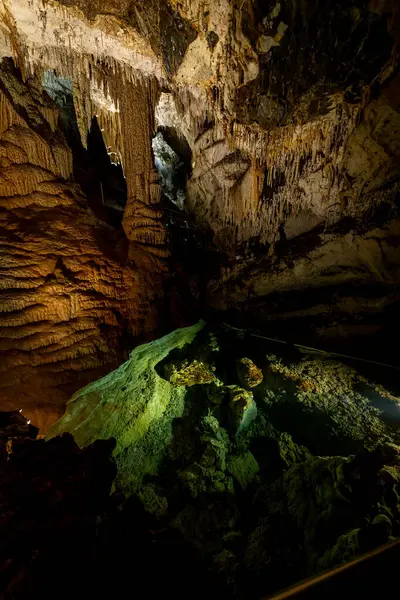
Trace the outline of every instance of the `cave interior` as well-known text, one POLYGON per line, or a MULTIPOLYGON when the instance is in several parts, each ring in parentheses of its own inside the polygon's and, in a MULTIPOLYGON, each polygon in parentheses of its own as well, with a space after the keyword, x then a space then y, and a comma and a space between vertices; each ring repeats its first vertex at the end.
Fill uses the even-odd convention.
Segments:
POLYGON ((246 599, 297 595, 315 598, 364 593, 384 597, 393 593, 400 548, 400 183, 400 4, 393 0, 0 0, 0 516, 0 598, 7 600, 133 595, 246 599))

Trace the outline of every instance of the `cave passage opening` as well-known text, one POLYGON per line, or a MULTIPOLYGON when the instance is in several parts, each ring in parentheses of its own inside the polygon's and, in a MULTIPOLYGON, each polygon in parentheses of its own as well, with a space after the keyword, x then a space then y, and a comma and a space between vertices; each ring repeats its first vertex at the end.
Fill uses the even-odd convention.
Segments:
POLYGON ((93 116, 91 126, 88 134, 87 147, 87 154, 88 174, 91 180, 92 192, 88 192, 88 197, 95 201, 98 206, 100 205, 101 211, 106 217, 108 223, 116 227, 120 226, 122 219, 123 213, 127 200, 127 187, 122 165, 118 160, 113 160, 117 155, 106 147, 103 136, 97 117, 93 116))
POLYGON ((168 233, 168 238, 170 257, 170 275, 165 284, 165 315, 164 322, 170 323, 173 328, 189 325, 195 321, 206 316, 206 289, 209 276, 217 277, 223 258, 214 244, 212 231, 203 226, 192 212, 186 193, 186 185, 192 174, 192 152, 188 142, 175 128, 162 126, 157 131, 152 140, 154 164, 159 176, 165 227, 168 233))
POLYGON ((173 128, 169 127, 159 127, 152 141, 153 154, 155 167, 159 175, 159 181, 162 191, 162 201, 165 219, 165 226, 169 233, 170 249, 172 258, 179 262, 184 268, 193 273, 203 271, 208 265, 207 256, 214 251, 214 245, 212 241, 212 233, 204 228, 191 212, 186 193, 186 184, 192 173, 192 151, 186 139, 173 128))
POLYGON ((73 98, 72 80, 60 76, 54 71, 46 71, 43 76, 42 86, 58 107, 60 111, 60 126, 72 151, 74 179, 79 184, 87 198, 90 207, 99 219, 118 230, 121 225, 123 213, 127 200, 127 187, 122 165, 116 152, 106 145, 101 127, 95 114, 92 119, 86 142, 86 149, 83 144, 80 133, 73 98))

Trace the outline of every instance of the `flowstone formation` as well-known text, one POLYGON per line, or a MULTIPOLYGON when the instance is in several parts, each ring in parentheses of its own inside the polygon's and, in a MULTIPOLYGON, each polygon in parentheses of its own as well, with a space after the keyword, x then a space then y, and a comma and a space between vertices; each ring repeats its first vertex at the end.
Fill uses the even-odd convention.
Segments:
POLYGON ((0 269, 1 276, 0 343, 1 362, 0 407, 4 410, 22 410, 43 431, 58 418, 72 392, 117 366, 127 357, 127 343, 129 339, 153 331, 157 325, 156 302, 162 294, 160 283, 164 266, 141 261, 143 252, 122 234, 95 215, 80 187, 73 179, 73 154, 61 127, 60 110, 43 90, 40 81, 35 75, 24 81, 10 59, 4 59, 0 68, 0 269))
POLYGON ((200 323, 192 328, 178 330, 161 339, 136 348, 132 353, 129 360, 116 371, 77 392, 68 403, 66 413, 50 430, 49 436, 53 437, 65 431, 72 433, 79 446, 84 448, 98 439, 108 439, 113 437, 117 440, 114 456, 119 468, 116 485, 126 493, 137 490, 145 474, 156 473, 166 451, 166 447, 172 434, 172 425, 174 420, 183 414, 184 406, 185 388, 181 386, 175 387, 158 375, 155 368, 172 350, 179 348, 192 341, 204 324, 200 323))
POLYGON ((326 568, 332 567, 400 535, 400 399, 352 367, 329 358, 279 350, 268 342, 222 328, 214 329, 200 323, 133 350, 129 361, 110 375, 78 392, 68 403, 65 416, 52 428, 51 437, 68 431, 83 448, 98 439, 115 439, 114 457, 118 472, 113 489, 126 497, 121 510, 129 512, 130 501, 138 502, 148 517, 150 530, 178 533, 220 590, 237 598, 259 597, 326 568), (251 391, 242 387, 243 369, 249 378, 251 391))

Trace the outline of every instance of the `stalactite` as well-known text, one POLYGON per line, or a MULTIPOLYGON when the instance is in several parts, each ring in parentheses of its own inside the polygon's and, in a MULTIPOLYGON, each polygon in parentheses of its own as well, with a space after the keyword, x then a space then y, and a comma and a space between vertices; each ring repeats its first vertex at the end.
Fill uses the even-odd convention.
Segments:
MULTIPOLYGON (((299 126, 293 125, 265 131, 256 126, 246 126, 234 121, 231 127, 226 128, 222 122, 216 121, 211 134, 214 140, 231 132, 227 140, 227 150, 233 153, 238 150, 249 157, 254 165, 250 168, 251 176, 245 176, 234 186, 228 181, 221 181, 222 203, 224 207, 223 219, 226 226, 231 228, 231 223, 238 224, 238 242, 246 241, 253 236, 259 236, 261 242, 273 241, 278 234, 278 226, 290 215, 297 215, 300 210, 308 210, 308 200, 298 186, 299 178, 305 177, 321 168, 330 181, 330 174, 325 170, 328 162, 333 173, 339 169, 343 151, 337 150, 344 147, 358 120, 359 106, 352 106, 345 112, 341 106, 340 98, 332 99, 333 107, 331 112, 315 121, 299 126), (265 169, 268 186, 274 190, 273 201, 264 202, 261 197, 265 169), (282 173, 285 178, 285 185, 281 190, 278 183, 282 173)), ((181 113, 183 117, 189 109, 186 105, 187 97, 181 103, 181 113)), ((197 144, 200 161, 204 161, 202 147, 197 144)), ((211 163, 207 169, 216 168, 211 163)), ((330 187, 333 191, 333 182, 330 187)))
MULTIPOLYGON (((242 124, 237 105, 237 90, 251 81, 257 82, 259 56, 245 35, 243 19, 249 16, 240 0, 199 1, 170 0, 170 4, 197 32, 193 54, 188 49, 177 73, 166 83, 175 101, 177 118, 174 127, 187 140, 193 151, 195 196, 196 216, 202 215, 211 227, 238 227, 238 240, 246 241, 254 235, 264 242, 274 240, 284 219, 312 208, 312 194, 303 192, 302 182, 321 169, 321 203, 329 204, 329 197, 336 198, 343 183, 340 177, 344 149, 349 136, 359 122, 362 108, 367 103, 366 94, 361 104, 347 105, 341 92, 330 98, 330 112, 300 125, 272 126, 267 130, 258 125, 242 124), (210 128, 210 147, 222 140, 227 153, 239 151, 253 166, 234 183, 234 174, 223 173, 216 198, 208 198, 208 190, 219 164, 202 144, 202 136, 210 128), (212 31, 219 40, 207 55, 206 35, 212 31), (205 76, 196 74, 196 55, 204 64, 205 76), (271 198, 263 199, 264 169, 271 198), (279 184, 283 175, 286 184, 279 184)), ((142 40, 129 55, 123 52, 117 53, 109 46, 93 47, 94 56, 76 45, 71 52, 65 40, 44 48, 36 41, 25 49, 21 44, 13 20, 5 18, 15 58, 23 61, 26 73, 55 68, 58 74, 73 80, 75 106, 82 140, 85 144, 93 114, 97 116, 107 146, 117 161, 122 163, 128 186, 128 200, 123 223, 127 237, 133 242, 152 247, 154 235, 145 236, 142 226, 150 219, 149 207, 156 206, 160 198, 156 175, 152 169, 150 138, 154 129, 152 119, 159 89, 165 81, 155 55, 153 64, 146 63, 149 46, 142 40), (143 66, 135 70, 135 51, 143 66)), ((60 6, 62 20, 72 23, 73 9, 60 6)), ((153 228, 159 229, 160 213, 155 208, 153 228)), ((349 205, 358 204, 357 194, 349 194, 349 205)), ((118 41, 111 30, 110 36, 117 45, 118 41)), ((43 23, 43 36, 47 27, 43 23)), ((163 238, 160 228, 160 244, 163 238)))

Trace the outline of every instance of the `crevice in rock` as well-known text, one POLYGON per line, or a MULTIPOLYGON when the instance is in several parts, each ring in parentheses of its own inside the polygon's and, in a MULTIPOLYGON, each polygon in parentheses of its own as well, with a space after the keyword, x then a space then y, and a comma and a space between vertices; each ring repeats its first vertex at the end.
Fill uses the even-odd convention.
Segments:
POLYGON ((56 75, 55 71, 46 71, 43 76, 42 85, 60 110, 60 124, 72 151, 74 171, 74 179, 80 186, 87 199, 89 205, 96 215, 100 219, 116 229, 120 228, 127 199, 127 186, 121 165, 116 154, 112 154, 107 148, 96 116, 93 117, 85 145, 82 144, 74 103, 72 81, 56 75))

